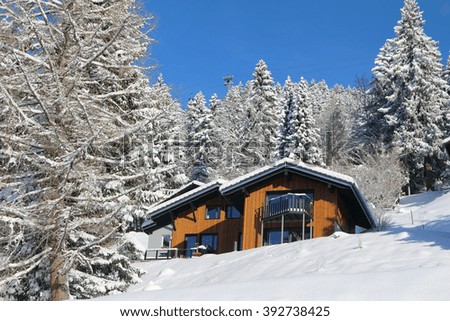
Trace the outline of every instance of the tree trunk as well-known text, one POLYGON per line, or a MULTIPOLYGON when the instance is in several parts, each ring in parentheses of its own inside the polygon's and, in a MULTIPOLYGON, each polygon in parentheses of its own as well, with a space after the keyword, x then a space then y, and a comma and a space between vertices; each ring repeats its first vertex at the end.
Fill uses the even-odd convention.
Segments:
POLYGON ((51 264, 50 276, 51 296, 51 300, 54 301, 68 300, 70 296, 69 294, 68 279, 67 272, 64 266, 64 260, 61 253, 56 253, 53 260, 51 264))
POLYGON ((332 160, 333 158, 332 153, 333 147, 332 136, 332 132, 330 131, 326 131, 326 166, 331 167, 332 165, 332 160))
POLYGON ((424 164, 424 176, 425 184, 427 191, 430 190, 433 186, 435 182, 435 174, 434 174, 432 162, 431 157, 425 157, 424 164))

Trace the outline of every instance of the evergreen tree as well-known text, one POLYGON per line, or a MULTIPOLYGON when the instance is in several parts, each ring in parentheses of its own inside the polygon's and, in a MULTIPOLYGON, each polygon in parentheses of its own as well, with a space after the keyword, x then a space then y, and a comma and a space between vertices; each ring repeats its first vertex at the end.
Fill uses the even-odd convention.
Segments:
POLYGON ((319 142, 320 149, 322 150, 322 154, 325 155, 326 148, 327 144, 327 130, 326 126, 328 118, 327 111, 329 109, 328 106, 330 106, 331 96, 330 90, 328 86, 324 80, 317 82, 313 80, 310 84, 309 95, 309 101, 316 123, 318 127, 321 138, 319 142))
POLYGON ((244 122, 246 137, 243 136, 245 143, 242 147, 242 152, 247 158, 249 162, 252 166, 261 166, 269 163, 276 158, 277 137, 279 129, 280 119, 279 119, 281 110, 278 102, 273 80, 265 62, 261 59, 256 66, 253 75, 253 79, 249 84, 251 94, 250 99, 246 107, 246 118, 244 122))
MULTIPOLYGON (((140 173, 145 173, 141 187, 132 191, 127 195, 130 199, 130 204, 126 206, 127 218, 130 223, 130 230, 140 230, 143 222, 146 218, 146 208, 170 195, 174 190, 187 183, 188 179, 183 167, 184 152, 185 130, 183 120, 183 113, 178 102, 172 98, 169 87, 164 82, 162 75, 159 75, 156 83, 151 87, 146 99, 148 106, 147 118, 149 123, 134 137, 127 153, 137 160, 134 170, 135 174, 140 173)), ((119 187, 119 192, 124 192, 124 185, 110 185, 114 187, 119 187)))
POLYGON ((217 94, 215 92, 211 97, 209 101, 209 107, 211 111, 213 114, 214 115, 219 107, 220 107, 221 103, 220 99, 219 99, 217 94))
POLYGON ((381 49, 375 61, 375 66, 372 70, 373 74, 373 78, 369 92, 369 100, 360 116, 362 119, 359 129, 358 138, 362 143, 361 148, 366 152, 372 154, 376 153, 381 145, 389 145, 393 138, 394 120, 390 115, 395 113, 396 105, 391 102, 389 98, 395 95, 395 82, 398 80, 392 67, 394 51, 394 44, 392 40, 388 40, 381 49))
POLYGON ((324 108, 329 104, 330 98, 330 91, 328 86, 324 80, 317 82, 313 81, 310 82, 310 101, 311 107, 315 116, 320 118, 323 113, 324 108))
POLYGON ((297 99, 295 91, 295 87, 289 75, 285 82, 283 90, 283 95, 279 98, 280 102, 283 107, 282 122, 280 128, 280 132, 277 139, 278 159, 289 157, 288 144, 289 146, 288 137, 291 133, 291 127, 294 111, 297 110, 297 99))
MULTIPOLYGON (((444 135, 447 137, 450 137, 450 101, 449 104, 445 107, 444 108, 444 117, 445 131, 444 135)), ((448 58, 447 65, 445 69, 443 75, 443 79, 447 82, 447 86, 449 97, 450 95, 450 55, 448 58)))
MULTIPOLYGON (((381 127, 385 135, 386 147, 391 148, 398 147, 400 151, 402 162, 408 170, 411 186, 415 192, 426 186, 430 187, 430 182, 426 182, 426 172, 430 173, 430 167, 437 175, 442 169, 443 153, 440 144, 443 134, 443 113, 448 105, 448 86, 442 78, 442 66, 440 62, 441 56, 436 42, 426 35, 423 28, 424 24, 421 12, 416 0, 405 0, 404 6, 401 10, 402 17, 395 29, 396 37, 387 41, 381 52, 374 69, 374 83, 380 88, 375 90, 377 111, 382 114, 383 125, 381 127)), ((374 115, 376 120, 380 115, 374 115)))
POLYGON ((148 103, 152 90, 141 68, 135 65, 136 61, 145 55, 147 46, 151 41, 144 31, 150 27, 148 19, 139 15, 133 0, 125 0, 120 2, 83 0, 53 1, 27 1, 7 0, 0 3, 0 33, 7 36, 7 44, 0 46, 0 62, 2 70, 0 77, 0 187, 0 258, 0 292, 2 297, 25 300, 83 298, 124 290, 128 285, 137 281, 139 273, 125 258, 107 249, 108 242, 122 228, 125 216, 141 209, 132 194, 144 187, 151 173, 140 168, 140 133, 149 131, 156 112, 148 103))
POLYGON ((449 86, 450 89, 450 57, 449 55, 447 62, 447 64, 444 70, 443 74, 443 78, 447 83, 449 86))
POLYGON ((299 84, 297 94, 297 111, 294 111, 290 129, 290 135, 288 135, 288 148, 290 151, 290 157, 292 158, 299 159, 306 163, 317 165, 323 165, 322 157, 319 145, 320 139, 319 129, 316 126, 312 108, 311 107, 309 95, 309 86, 306 80, 302 78, 299 84))
POLYGON ((152 176, 153 182, 147 186, 150 193, 145 199, 146 204, 151 204, 157 202, 172 193, 172 191, 187 183, 188 179, 183 169, 182 162, 185 157, 183 147, 183 143, 186 139, 186 135, 184 123, 184 111, 180 108, 180 103, 172 98, 170 87, 165 83, 161 74, 156 83, 152 88, 151 96, 152 107, 156 114, 152 119, 151 126, 150 137, 146 132, 148 139, 146 143, 150 143, 149 148, 151 159, 150 167, 154 173, 152 176))
POLYGON ((230 87, 224 99, 214 114, 214 120, 217 128, 216 137, 216 142, 221 151, 217 168, 217 173, 218 177, 227 178, 233 178, 245 173, 255 165, 248 159, 246 151, 243 146, 247 145, 248 132, 249 128, 246 124, 250 91, 240 83, 238 85, 230 87))
POLYGON ((205 98, 202 92, 198 92, 194 98, 189 101, 187 111, 187 143, 186 150, 188 163, 187 166, 190 179, 203 182, 207 182, 215 177, 214 170, 215 168, 213 163, 216 155, 214 150, 212 137, 212 116, 211 112, 206 106, 205 98))
POLYGON ((309 98, 309 86, 306 80, 303 79, 295 86, 288 77, 284 88, 285 92, 284 99, 285 104, 283 116, 283 122, 278 139, 279 153, 279 157, 289 157, 293 159, 298 159, 309 164, 323 165, 321 158, 321 154, 319 146, 320 139, 319 130, 315 125, 315 121, 309 98))

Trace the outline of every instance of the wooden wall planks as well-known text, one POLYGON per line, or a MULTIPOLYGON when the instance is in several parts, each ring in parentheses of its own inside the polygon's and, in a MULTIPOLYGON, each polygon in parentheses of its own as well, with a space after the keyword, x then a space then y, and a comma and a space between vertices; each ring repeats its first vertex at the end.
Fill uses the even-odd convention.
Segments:
MULTIPOLYGON (((242 246, 244 250, 261 246, 261 223, 259 210, 266 201, 266 192, 280 191, 312 192, 314 196, 314 210, 313 237, 330 236, 334 231, 335 220, 344 229, 351 231, 349 212, 338 192, 334 187, 322 182, 291 173, 282 173, 258 183, 248 188, 248 193, 245 197, 244 215, 237 219, 226 219, 226 206, 230 204, 219 193, 198 204, 194 204, 194 211, 188 210, 181 213, 176 213, 175 228, 172 237, 172 246, 184 249, 185 235, 197 235, 197 240, 200 241, 200 234, 218 234, 218 253, 233 251, 235 242, 239 240, 239 233, 242 233, 242 246), (220 219, 205 220, 206 210, 208 206, 221 205, 220 219)), ((277 227, 279 223, 268 223, 267 227, 277 227)), ((287 226, 301 226, 290 222, 287 226)))
POLYGON ((267 192, 278 191, 282 191, 313 192, 314 198, 314 214, 313 233, 314 237, 326 236, 331 235, 334 231, 334 221, 337 215, 337 193, 333 187, 329 187, 324 183, 290 173, 286 175, 283 173, 265 180, 255 185, 248 189, 249 193, 245 200, 244 223, 243 249, 249 249, 257 247, 261 245, 261 224, 258 210, 266 201, 266 196, 267 192))
POLYGON ((172 235, 172 246, 180 249, 184 249, 185 235, 197 235, 197 240, 200 241, 200 234, 218 234, 218 246, 217 253, 229 252, 234 250, 234 242, 239 240, 239 233, 242 233, 243 229, 243 218, 226 219, 226 208, 229 204, 218 192, 217 195, 196 206, 194 213, 190 210, 180 213, 175 220, 175 230, 172 235), (220 219, 206 219, 206 210, 208 206, 215 206, 217 205, 221 206, 220 219))

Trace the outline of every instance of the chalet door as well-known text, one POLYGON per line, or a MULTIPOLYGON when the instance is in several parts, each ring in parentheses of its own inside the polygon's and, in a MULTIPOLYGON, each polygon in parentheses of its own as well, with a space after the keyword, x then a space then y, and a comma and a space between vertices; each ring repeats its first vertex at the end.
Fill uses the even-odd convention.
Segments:
POLYGON ((185 238, 185 248, 186 252, 185 256, 186 258, 190 258, 192 257, 192 253, 195 252, 197 244, 197 236, 195 235, 186 235, 185 238))

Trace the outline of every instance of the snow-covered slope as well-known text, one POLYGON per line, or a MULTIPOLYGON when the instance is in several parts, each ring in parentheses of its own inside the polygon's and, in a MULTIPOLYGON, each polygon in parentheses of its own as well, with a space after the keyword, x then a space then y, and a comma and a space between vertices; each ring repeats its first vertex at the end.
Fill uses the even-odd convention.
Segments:
POLYGON ((364 300, 450 300, 450 213, 450 193, 432 192, 402 199, 398 209, 392 215, 392 226, 388 231, 351 235, 340 232, 328 237, 219 255, 208 255, 190 260, 182 259, 139 263, 138 266, 148 271, 143 277, 143 282, 131 287, 127 293, 102 298, 98 300, 364 300))

